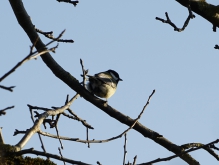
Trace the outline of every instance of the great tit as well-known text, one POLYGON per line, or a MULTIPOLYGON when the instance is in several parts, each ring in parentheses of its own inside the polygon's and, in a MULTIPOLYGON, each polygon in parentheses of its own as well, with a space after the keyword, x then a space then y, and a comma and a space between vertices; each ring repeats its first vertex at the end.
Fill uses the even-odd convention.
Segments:
POLYGON ((117 88, 118 83, 119 81, 123 81, 119 76, 119 75, 116 71, 109 69, 111 70, 106 70, 108 71, 98 73, 93 76, 87 75, 89 77, 89 81, 86 85, 87 90, 99 97, 104 98, 106 98, 106 100, 112 96, 115 92, 117 88))

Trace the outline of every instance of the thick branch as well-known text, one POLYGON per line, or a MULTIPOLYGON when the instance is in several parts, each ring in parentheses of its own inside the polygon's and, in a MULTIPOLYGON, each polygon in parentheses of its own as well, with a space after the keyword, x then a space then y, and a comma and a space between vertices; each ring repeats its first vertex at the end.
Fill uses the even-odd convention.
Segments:
MULTIPOLYGON (((204 18, 213 24, 214 29, 217 29, 214 27, 219 27, 219 6, 215 6, 204 1, 203 0, 197 1, 190 0, 190 4, 191 10, 204 18)), ((179 3, 185 7, 187 7, 187 0, 175 0, 179 3)))

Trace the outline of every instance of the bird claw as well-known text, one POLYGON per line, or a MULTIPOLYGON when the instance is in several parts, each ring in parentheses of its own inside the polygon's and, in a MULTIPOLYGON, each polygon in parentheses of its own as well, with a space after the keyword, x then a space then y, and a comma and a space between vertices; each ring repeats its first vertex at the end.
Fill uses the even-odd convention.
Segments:
POLYGON ((104 102, 102 103, 108 105, 108 100, 106 99, 107 100, 101 100, 104 102))

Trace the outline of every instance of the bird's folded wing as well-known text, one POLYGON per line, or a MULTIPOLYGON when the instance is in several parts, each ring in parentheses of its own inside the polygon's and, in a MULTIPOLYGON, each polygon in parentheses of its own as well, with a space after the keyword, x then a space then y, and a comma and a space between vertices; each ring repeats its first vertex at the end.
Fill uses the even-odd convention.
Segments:
POLYGON ((110 78, 106 78, 93 76, 87 75, 89 77, 89 81, 96 81, 97 85, 98 84, 100 83, 109 85, 114 88, 115 88, 115 86, 113 82, 110 78))

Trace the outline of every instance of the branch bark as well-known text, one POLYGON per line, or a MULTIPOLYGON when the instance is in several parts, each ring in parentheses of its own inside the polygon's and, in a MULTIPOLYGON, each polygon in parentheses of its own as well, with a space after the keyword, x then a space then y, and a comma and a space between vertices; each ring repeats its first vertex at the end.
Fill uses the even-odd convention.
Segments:
MULTIPOLYGON (((207 1, 201 0, 197 1, 197 0, 196 1, 190 0, 190 4, 191 10, 204 18, 208 21, 213 24, 213 27, 219 27, 219 6, 216 6, 206 2, 207 1)), ((182 5, 187 8, 187 0, 175 0, 182 5)), ((216 32, 216 28, 215 29, 216 32)))

